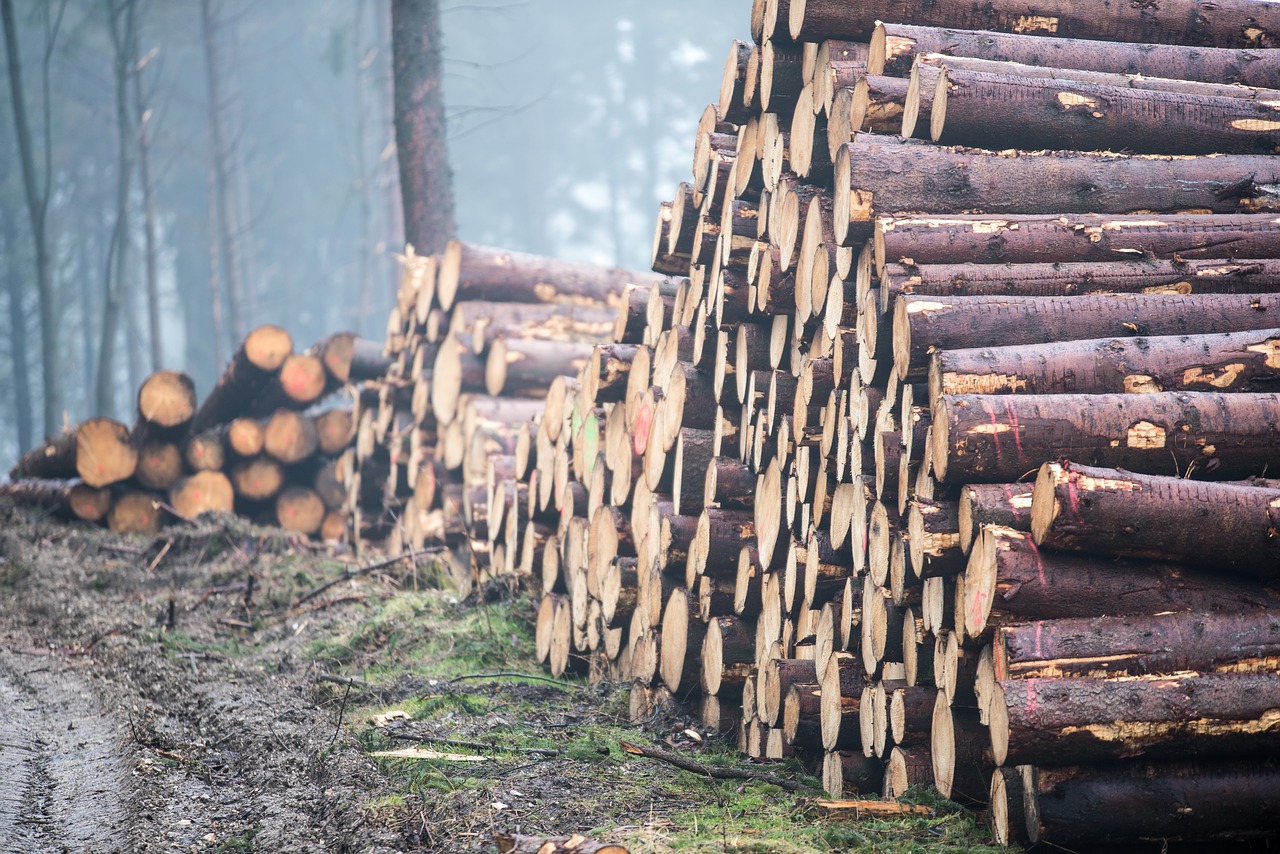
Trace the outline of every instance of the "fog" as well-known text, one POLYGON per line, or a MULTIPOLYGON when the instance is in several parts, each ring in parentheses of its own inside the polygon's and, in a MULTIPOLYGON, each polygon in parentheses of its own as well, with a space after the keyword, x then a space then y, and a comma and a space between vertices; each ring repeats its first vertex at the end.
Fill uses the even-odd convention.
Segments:
MULTIPOLYGON (((300 349, 331 332, 348 329, 379 339, 398 283, 394 253, 403 249, 391 103, 389 0, 10 0, 31 154, 25 169, 13 96, 15 58, 5 48, 0 101, 0 466, 4 470, 50 428, 104 413, 132 423, 135 388, 157 367, 186 370, 204 394, 248 327, 272 321, 289 329, 300 349), (33 236, 42 209, 48 250, 45 327, 52 330, 51 376, 44 372, 40 277, 33 236), (45 408, 48 383, 58 387, 54 407, 45 408)), ((720 72, 732 38, 746 38, 747 11, 741 0, 553 0, 543 3, 462 0, 443 3, 444 81, 458 236, 465 241, 644 269, 658 206, 690 172, 695 122, 718 93, 720 72)))

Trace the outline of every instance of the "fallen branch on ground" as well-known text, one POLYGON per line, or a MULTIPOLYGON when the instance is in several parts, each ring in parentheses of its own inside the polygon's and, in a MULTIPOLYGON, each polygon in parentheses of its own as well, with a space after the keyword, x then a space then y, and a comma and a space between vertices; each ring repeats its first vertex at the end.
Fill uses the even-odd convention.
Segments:
POLYGON ((689 758, 668 751, 653 747, 642 746, 623 741, 619 743, 624 752, 662 761, 681 769, 716 779, 736 779, 755 780, 771 784, 790 791, 802 791, 807 788, 796 782, 772 773, 747 769, 705 765, 689 758))
POLYGON ((293 603, 291 610, 295 609, 329 589, 343 582, 368 574, 395 564, 403 560, 414 560, 421 555, 428 554, 431 550, 418 550, 382 560, 353 570, 346 570, 338 576, 304 594, 293 603))

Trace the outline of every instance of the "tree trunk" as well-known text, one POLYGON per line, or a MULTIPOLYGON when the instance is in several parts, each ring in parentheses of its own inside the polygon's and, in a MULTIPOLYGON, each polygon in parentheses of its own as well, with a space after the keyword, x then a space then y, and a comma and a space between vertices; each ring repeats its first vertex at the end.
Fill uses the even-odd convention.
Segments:
POLYGON ((1103 616, 1074 619, 1041 620, 999 628, 994 639, 994 677, 999 680, 1048 677, 1118 677, 1176 673, 1186 671, 1211 672, 1215 671, 1264 673, 1274 670, 1280 657, 1280 615, 1268 609, 1237 612, 1175 612, 1146 616, 1103 616))
POLYGON ((986 529, 972 551, 957 611, 963 611, 965 636, 979 640, 992 634, 998 622, 1004 624, 1029 619, 1091 617, 1099 614, 1132 615, 1191 610, 1226 612, 1277 607, 1277 591, 1260 587, 1256 581, 1222 578, 1173 565, 1076 555, 1037 550, 1027 533, 995 527, 986 529))
POLYGON ((931 351, 984 347, 996 341, 1005 346, 1114 337, 1153 336, 1221 333, 1273 328, 1280 322, 1280 295, 1197 295, 1103 294, 1072 297, 920 297, 904 295, 895 301, 893 324, 893 358, 899 378, 910 382, 926 377, 931 351))
POLYGON ((1265 473, 1280 448, 1280 435, 1275 426, 1280 417, 1280 396, 1272 394, 1165 393, 1118 395, 944 395, 938 399, 933 422, 933 464, 936 477, 943 482, 1012 482, 1037 469, 1044 460, 1062 457, 1135 472, 1202 476, 1217 480, 1236 480, 1265 473))
POLYGON ((1035 150, 1048 148, 1093 151, 1127 150, 1137 153, 1192 155, 1218 152, 1244 154, 1273 152, 1280 137, 1270 104, 1242 98, 1134 88, 1080 81, 981 72, 944 67, 932 104, 931 139, 944 145, 981 145, 990 149, 1017 148, 1035 150))
POLYGON ((863 133, 836 152, 834 198, 835 238, 847 247, 867 237, 874 216, 902 211, 928 211, 935 214, 983 212, 993 214, 1175 212, 1200 208, 1215 213, 1264 212, 1280 208, 1280 201, 1266 187, 1280 182, 1280 164, 1265 155, 1226 155, 1176 158, 1160 156, 1073 152, 992 152, 949 148, 883 137, 875 140, 863 133))
POLYGON ((139 58, 133 73, 133 86, 134 106, 137 117, 137 149, 140 185, 142 195, 144 238, 144 253, 148 327, 152 371, 159 371, 164 362, 163 351, 157 255, 159 249, 157 241, 154 199, 150 160, 151 158, 149 125, 152 119, 152 111, 146 107, 141 82, 141 73, 149 58, 139 58))
MULTIPOLYGON (((443 51, 438 0, 391 0, 391 23, 395 124, 406 241, 421 253, 442 251, 455 232, 452 175, 448 161, 442 62, 443 51)), ((452 303, 442 303, 447 310, 452 303)))
POLYGON ((1078 850, 1107 843, 1131 844, 1152 839, 1194 841, 1242 840, 1273 836, 1280 827, 1280 815, 1275 808, 1276 792, 1280 787, 1280 767, 1253 757, 1247 760, 1211 760, 1156 762, 1132 761, 1113 764, 1047 768, 1028 767, 1023 771, 1027 840, 1078 850))
POLYGON ((46 11, 46 34, 42 70, 44 134, 44 187, 39 187, 32 137, 28 118, 12 0, 0 0, 0 18, 3 22, 12 108, 20 158, 24 192, 29 212, 34 248, 41 334, 41 355, 44 407, 44 435, 52 436, 60 429, 62 420, 59 315, 54 287, 47 227, 47 210, 53 183, 50 92, 49 68, 62 15, 50 26, 46 11))
POLYGON ((971 393, 992 394, 1073 394, 1146 393, 1157 391, 1261 392, 1280 387, 1280 329, 1265 329, 1257 331, 1127 338, 1089 339, 1017 346, 942 350, 933 354, 929 375, 931 399, 943 394, 971 393))
POLYGON ((998 764, 1046 764, 1066 761, 1093 762, 1133 757, 1174 758, 1197 756, 1258 756, 1272 754, 1280 745, 1280 733, 1273 710, 1280 706, 1280 675, 1269 673, 1188 674, 1114 679, 1070 678, 1036 678, 1001 682, 992 701, 990 732, 992 753, 998 764))
POLYGON ((1115 5, 1098 0, 1085 3, 1060 0, 1033 2, 1026 0, 1004 0, 982 4, 924 2, 919 0, 791 0, 789 19, 791 37, 798 41, 820 41, 828 39, 868 39, 878 21, 914 21, 926 25, 1107 41, 1245 48, 1274 47, 1280 45, 1280 12, 1243 0, 1228 0, 1208 8, 1194 0, 1175 0, 1163 4, 1156 15, 1149 9, 1115 5))
POLYGON ((1032 534, 1037 546, 1203 566, 1211 571, 1227 571, 1272 577, 1280 570, 1280 490, 1230 484, 1198 482, 1180 478, 1142 475, 1112 469, 1088 467, 1065 461, 1043 464, 1037 478, 1032 508, 1032 534), (1206 516, 1213 521, 1206 528, 1206 516))
POLYGON ((913 215, 879 217, 875 224, 874 248, 877 271, 890 264, 910 262, 919 265, 950 264, 1025 264, 1073 262, 1133 261, 1143 258, 1175 259, 1240 258, 1273 258, 1280 243, 1280 225, 1271 214, 1239 214, 1156 216, 1124 216, 1044 214, 995 217, 980 215, 929 216, 913 215))
MULTIPOLYGON (((4 279, 8 309, 6 332, 10 346, 10 362, 13 394, 12 407, 17 445, 18 449, 30 449, 34 442, 34 434, 31 383, 24 284, 17 264, 11 262, 5 266, 4 279)), ((7 208, 0 215, 0 251, 7 257, 11 257, 16 248, 15 229, 7 208)))
POLYGON ((888 23, 879 23, 872 36, 868 64, 870 73, 907 77, 917 56, 933 53, 1019 63, 1031 66, 1072 69, 1170 79, 1273 87, 1280 76, 1280 58, 1270 51, 1102 41, 888 23))
POLYGON ((0 485, 0 496, 17 504, 34 506, 56 511, 68 517, 96 523, 105 517, 111 505, 112 497, 109 489, 89 487, 81 481, 41 479, 19 479, 0 485))

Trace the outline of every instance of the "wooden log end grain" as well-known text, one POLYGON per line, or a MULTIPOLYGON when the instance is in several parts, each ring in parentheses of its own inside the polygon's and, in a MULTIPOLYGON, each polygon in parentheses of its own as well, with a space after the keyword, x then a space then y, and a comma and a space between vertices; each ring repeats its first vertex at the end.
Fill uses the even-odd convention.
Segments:
POLYGON ((138 392, 137 408, 140 418, 154 427, 164 429, 178 428, 190 421, 197 408, 195 385, 188 375, 175 371, 159 371, 150 375, 143 383, 138 392))
POLYGON ((234 491, 230 479, 221 472, 208 471, 197 473, 181 480, 169 492, 170 504, 185 518, 195 518, 206 512, 231 512, 234 504, 234 491))
POLYGON ((77 473, 86 484, 96 487, 106 486, 125 480, 133 475, 137 467, 138 452, 131 442, 128 428, 113 419, 100 417, 88 420, 79 426, 75 432, 75 462, 77 473))

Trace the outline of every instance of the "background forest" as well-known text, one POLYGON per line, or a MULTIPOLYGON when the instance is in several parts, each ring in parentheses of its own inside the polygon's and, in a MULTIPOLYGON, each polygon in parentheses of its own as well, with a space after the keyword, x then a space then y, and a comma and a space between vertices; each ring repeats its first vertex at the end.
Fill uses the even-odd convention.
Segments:
MULTIPOLYGON (((247 329, 268 321, 285 326, 302 348, 327 333, 348 328, 380 340, 398 277, 393 256, 403 244, 392 109, 389 0, 0 0, 7 22, 0 96, 0 471, 47 433, 96 414, 131 420, 133 388, 158 367, 186 370, 204 394, 247 329)), ((689 173, 694 125, 717 83, 731 38, 744 37, 748 11, 741 0, 552 0, 445 0, 442 4, 445 95, 458 236, 471 242, 644 269, 658 203, 689 173)))

